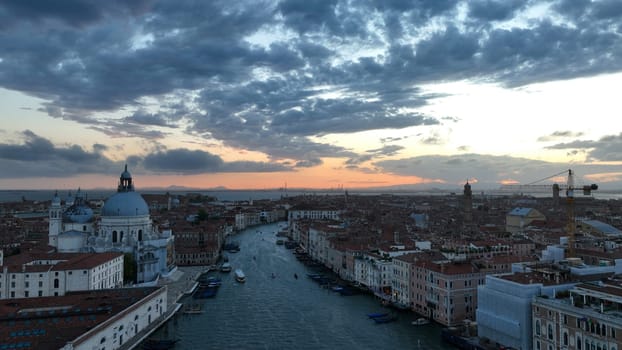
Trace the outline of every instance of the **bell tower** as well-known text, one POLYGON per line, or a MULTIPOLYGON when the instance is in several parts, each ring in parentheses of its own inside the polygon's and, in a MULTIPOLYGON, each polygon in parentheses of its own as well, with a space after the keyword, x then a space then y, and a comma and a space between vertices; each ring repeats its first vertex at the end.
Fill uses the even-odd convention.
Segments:
POLYGON ((48 235, 49 241, 49 245, 56 247, 58 247, 58 236, 62 230, 62 210, 61 201, 57 191, 56 191, 51 203, 49 210, 49 230, 48 235))
POLYGON ((470 230, 472 227, 473 220, 472 215, 472 193, 471 186, 467 180, 466 184, 464 186, 464 192, 463 190, 464 198, 464 209, 463 207, 464 215, 464 220, 463 222, 464 228, 470 230))

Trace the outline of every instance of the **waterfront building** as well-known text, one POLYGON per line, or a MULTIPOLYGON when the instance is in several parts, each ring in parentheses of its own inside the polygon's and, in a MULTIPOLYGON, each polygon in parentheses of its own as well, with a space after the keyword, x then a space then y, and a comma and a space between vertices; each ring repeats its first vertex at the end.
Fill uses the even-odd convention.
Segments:
POLYGON ((354 259, 354 275, 356 279, 355 282, 368 289, 377 296, 387 301, 391 301, 391 288, 393 275, 392 270, 393 264, 390 258, 386 257, 370 252, 366 252, 354 259))
POLYGON ((153 225, 147 204, 140 194, 134 191, 134 186, 131 174, 127 170, 127 165, 120 177, 117 192, 104 202, 98 222, 96 222, 93 211, 86 202, 80 191, 73 197, 67 200, 65 207, 61 206, 61 202, 57 195, 53 198, 49 211, 49 244, 56 248, 58 252, 120 252, 132 254, 137 265, 137 279, 138 283, 153 281, 160 275, 167 274, 174 268, 174 240, 171 230, 159 231, 157 227, 153 225))
POLYGON ((224 243, 226 228, 224 220, 211 220, 213 221, 202 222, 194 224, 189 223, 179 224, 175 225, 175 260, 177 266, 202 265, 212 265, 216 263, 220 256, 220 251, 224 243))
POLYGON ((9 303, 0 303, 0 349, 60 349, 67 350, 118 349, 130 341, 142 331, 161 320, 167 312, 167 287, 153 287, 74 292, 63 296, 14 299, 9 303))
POLYGON ((0 299, 57 296, 61 296, 73 291, 115 288, 123 286, 123 254, 110 252, 101 254, 83 253, 43 253, 35 254, 23 253, 3 258, 0 253, 0 299))
POLYGON ((414 263, 414 270, 411 274, 411 286, 414 290, 411 300, 414 304, 414 311, 447 326, 461 325, 465 320, 474 320, 476 315, 477 300, 477 287, 485 283, 486 276, 490 274, 506 273, 511 271, 511 263, 521 259, 518 257, 499 256, 486 260, 476 260, 465 262, 442 260, 419 260, 414 263))
POLYGON ((306 219, 313 220, 339 220, 342 210, 334 208, 308 208, 303 205, 298 205, 289 209, 288 214, 288 227, 292 227, 292 222, 298 220, 302 220, 306 219))
POLYGON ((413 253, 397 256, 392 259, 393 264, 392 273, 393 271, 392 284, 392 302, 404 308, 413 309, 413 301, 410 299, 413 294, 410 287, 411 283, 411 275, 414 270, 413 266, 415 261, 417 261, 417 254, 413 253))
POLYGON ((259 225, 261 222, 261 212, 257 210, 250 209, 246 209, 246 210, 235 213, 235 230, 243 230, 247 228, 247 227, 259 225))
POLYGON ((618 350, 622 348, 622 288, 620 280, 607 279, 595 282, 579 284, 565 293, 558 293, 553 297, 539 296, 535 297, 532 304, 533 326, 532 348, 538 350, 560 349, 577 350, 618 350))

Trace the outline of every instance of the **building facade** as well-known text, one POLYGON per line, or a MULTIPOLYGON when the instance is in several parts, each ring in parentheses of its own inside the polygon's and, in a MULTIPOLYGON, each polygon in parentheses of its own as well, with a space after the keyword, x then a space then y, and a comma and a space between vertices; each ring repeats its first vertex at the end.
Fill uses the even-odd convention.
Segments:
POLYGON ((9 257, 0 262, 0 299, 57 296, 61 296, 73 291, 106 289, 122 287, 124 282, 123 275, 123 254, 110 252, 101 254, 83 253, 60 253, 29 255, 25 253, 9 257))

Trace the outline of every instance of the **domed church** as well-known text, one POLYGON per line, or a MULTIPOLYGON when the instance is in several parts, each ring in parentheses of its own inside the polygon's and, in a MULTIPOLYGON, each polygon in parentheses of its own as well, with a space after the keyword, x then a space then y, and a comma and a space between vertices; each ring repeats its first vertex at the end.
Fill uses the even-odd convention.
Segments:
POLYGON ((55 247, 60 252, 121 252, 133 254, 137 264, 137 282, 141 283, 153 281, 160 275, 167 275, 173 267, 174 255, 173 235, 170 230, 160 232, 152 224, 147 204, 140 194, 134 191, 134 186, 131 175, 128 171, 126 166, 120 177, 117 192, 106 200, 101 210, 101 214, 97 223, 91 210, 79 191, 72 199, 72 205, 63 207, 57 193, 52 200, 49 218, 49 244, 55 247))

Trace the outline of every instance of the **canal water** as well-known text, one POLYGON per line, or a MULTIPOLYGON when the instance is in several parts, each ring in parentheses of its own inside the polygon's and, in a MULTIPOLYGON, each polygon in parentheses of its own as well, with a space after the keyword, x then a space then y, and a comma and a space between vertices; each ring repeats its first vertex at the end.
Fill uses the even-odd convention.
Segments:
POLYGON ((225 253, 234 270, 238 268, 243 270, 246 276, 246 283, 235 282, 234 272, 226 273, 214 272, 210 274, 222 278, 222 284, 216 296, 208 299, 194 299, 187 297, 181 301, 188 304, 200 303, 204 314, 184 314, 180 312, 154 334, 154 338, 174 338, 179 340, 174 349, 416 349, 455 349, 450 345, 443 343, 440 338, 441 326, 435 325, 414 326, 410 323, 417 318, 413 313, 401 312, 396 322, 377 324, 365 314, 381 311, 382 307, 377 299, 367 294, 344 296, 321 287, 306 276, 312 271, 296 259, 292 251, 276 243, 279 227, 277 223, 248 229, 231 238, 241 245, 238 253, 225 253))

